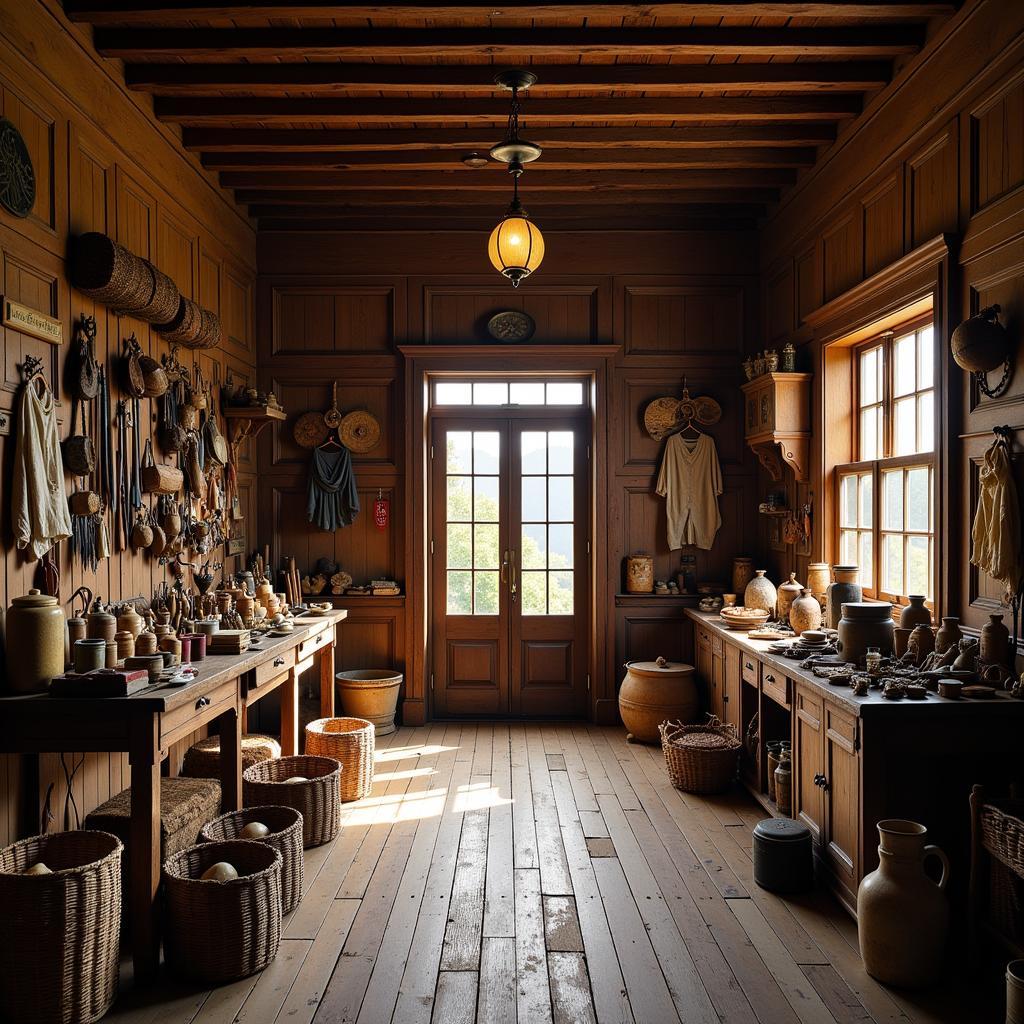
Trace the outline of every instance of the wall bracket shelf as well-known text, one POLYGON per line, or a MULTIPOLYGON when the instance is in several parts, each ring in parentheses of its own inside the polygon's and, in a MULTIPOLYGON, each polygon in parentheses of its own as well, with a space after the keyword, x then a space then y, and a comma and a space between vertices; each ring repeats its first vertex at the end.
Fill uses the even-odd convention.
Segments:
POLYGON ((807 482, 810 477, 810 382, 813 376, 808 373, 766 373, 748 382, 742 386, 745 397, 745 439, 773 480, 778 483, 788 465, 798 482, 807 482))

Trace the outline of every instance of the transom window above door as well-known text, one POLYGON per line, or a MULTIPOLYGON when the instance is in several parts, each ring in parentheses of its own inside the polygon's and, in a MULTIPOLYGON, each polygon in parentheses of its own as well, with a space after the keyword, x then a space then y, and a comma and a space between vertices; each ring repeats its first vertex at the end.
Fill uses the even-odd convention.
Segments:
POLYGON ((584 406, 587 402, 587 391, 582 380, 569 378, 561 379, 511 378, 507 379, 487 378, 479 380, 465 379, 434 380, 432 386, 431 405, 441 407, 549 406, 584 406))

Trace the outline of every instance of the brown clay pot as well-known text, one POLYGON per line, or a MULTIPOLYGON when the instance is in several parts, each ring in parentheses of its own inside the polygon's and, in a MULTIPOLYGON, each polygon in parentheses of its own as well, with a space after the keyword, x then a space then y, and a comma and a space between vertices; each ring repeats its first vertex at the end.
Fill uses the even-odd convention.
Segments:
POLYGON ((930 624, 919 624, 912 631, 908 641, 908 650, 913 654, 916 665, 920 665, 928 655, 934 651, 935 638, 930 624))
POLYGON ((948 928, 949 909, 944 890, 948 879, 949 863, 944 853, 936 846, 927 844, 927 830, 923 825, 899 819, 889 819, 878 822, 880 863, 878 869, 865 876, 859 887, 857 901, 858 932, 861 955, 868 974, 885 984, 917 989, 937 980, 942 968, 948 928), (934 855, 940 859, 944 870, 937 884, 924 870, 924 858, 934 855))
POLYGON ((913 629, 920 625, 931 625, 931 613, 925 605, 925 595, 909 595, 909 604, 902 609, 899 624, 901 628, 913 629))
POLYGON ((1003 623, 1003 614, 990 614, 988 623, 982 628, 980 638, 980 658, 983 663, 1008 666, 1010 662, 1010 642, 1009 631, 1003 623))
POLYGON ((817 630, 822 624, 822 612, 820 604, 808 588, 802 588, 801 594, 792 604, 789 611, 789 621, 794 633, 798 636, 806 630, 817 630))
POLYGON ((391 670, 362 669, 339 672, 336 676, 342 707, 346 715, 368 720, 374 724, 376 736, 386 735, 395 731, 394 719, 400 690, 404 676, 391 670))
POLYGON ((626 663, 627 671, 620 688, 618 700, 620 715, 628 731, 627 740, 651 743, 660 742, 659 725, 668 720, 689 723, 695 721, 699 711, 699 696, 692 666, 686 664, 669 662, 660 658, 656 661, 626 663))
POLYGON ((86 618, 87 628, 87 634, 88 638, 109 640, 113 639, 117 628, 117 621, 114 615, 103 608, 97 600, 86 618))
POLYGON ((754 576, 748 584, 744 592, 744 607, 760 609, 767 611, 770 617, 775 615, 778 598, 778 594, 775 586, 766 576, 766 570, 761 569, 756 571, 754 576))
POLYGON ((807 572, 807 587, 823 608, 825 603, 828 588, 830 581, 830 572, 828 563, 822 562, 818 562, 809 564, 807 572))
POLYGON ((627 593, 652 593, 654 589, 654 560, 652 556, 641 554, 626 558, 626 579, 625 584, 627 593))
POLYGON ((779 620, 783 622, 788 621, 790 609, 795 601, 799 598, 803 587, 796 579, 796 572, 790 572, 788 580, 778 587, 777 596, 777 612, 779 620))
POLYGON ((37 589, 30 589, 27 595, 14 599, 6 614, 6 664, 8 688, 15 692, 27 693, 45 690, 52 679, 64 672, 66 627, 64 614, 56 598, 42 593, 37 589))
POLYGON ((857 664, 862 663, 868 647, 877 647, 882 655, 894 652, 894 624, 891 613, 891 603, 846 602, 842 606, 842 616, 838 624, 838 651, 845 661, 857 664))
POLYGON ((935 649, 937 653, 942 654, 959 643, 964 636, 959 627, 959 617, 942 617, 942 624, 936 633, 935 642, 935 649))

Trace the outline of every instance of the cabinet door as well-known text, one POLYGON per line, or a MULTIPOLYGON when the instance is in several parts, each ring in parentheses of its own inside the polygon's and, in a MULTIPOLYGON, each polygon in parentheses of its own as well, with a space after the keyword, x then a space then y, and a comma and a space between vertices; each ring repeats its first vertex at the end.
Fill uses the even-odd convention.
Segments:
POLYGON ((813 692, 797 684, 795 696, 795 712, 792 785, 793 816, 802 821, 809 827, 816 842, 822 842, 824 817, 823 791, 818 782, 823 772, 823 701, 813 692))
POLYGON ((859 806, 860 787, 859 768, 858 719, 825 701, 824 707, 825 805, 825 841, 823 845, 824 857, 837 879, 851 894, 855 894, 859 878, 858 860, 860 811, 859 806))
POLYGON ((724 666, 723 711, 722 720, 733 725, 741 736, 741 693, 742 651, 736 646, 727 642, 725 646, 724 666))
POLYGON ((696 673, 704 693, 705 706, 710 710, 712 706, 713 663, 710 631, 697 626, 696 637, 696 666, 696 673))
POLYGON ((721 721, 725 721, 725 659, 723 650, 720 654, 713 651, 712 660, 711 712, 718 717, 721 721))

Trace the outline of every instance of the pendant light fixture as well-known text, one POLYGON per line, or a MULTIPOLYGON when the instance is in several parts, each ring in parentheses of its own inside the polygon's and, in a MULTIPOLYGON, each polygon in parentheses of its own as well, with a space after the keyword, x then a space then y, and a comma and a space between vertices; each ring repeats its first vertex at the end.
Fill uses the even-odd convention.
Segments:
POLYGON ((506 138, 490 150, 491 157, 506 164, 513 179, 513 198, 502 219, 491 232, 488 247, 488 254, 492 265, 516 287, 540 265, 544 255, 544 239, 539 229, 530 219, 519 198, 518 183, 525 164, 540 158, 542 151, 537 144, 518 138, 519 91, 527 89, 537 81, 536 75, 522 69, 503 71, 495 77, 495 82, 513 93, 506 138))

